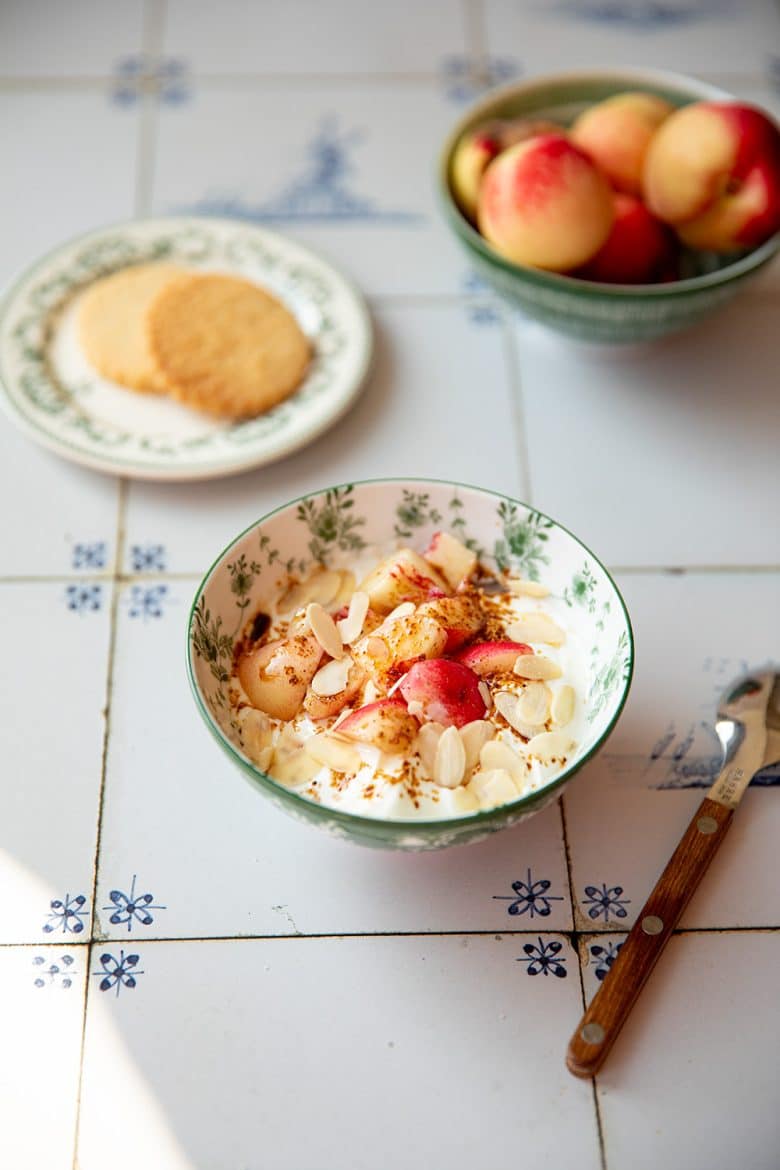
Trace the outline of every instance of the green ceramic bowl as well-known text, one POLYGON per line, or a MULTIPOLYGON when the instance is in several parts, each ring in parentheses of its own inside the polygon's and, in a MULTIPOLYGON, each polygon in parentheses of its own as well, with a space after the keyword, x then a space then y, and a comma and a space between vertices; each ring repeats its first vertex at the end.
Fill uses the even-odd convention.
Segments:
POLYGON ((603 342, 634 342, 654 338, 688 327, 731 299, 780 249, 780 233, 751 251, 728 257, 693 252, 683 258, 686 279, 656 285, 612 285, 588 281, 518 265, 502 259, 459 211, 449 185, 453 151, 462 134, 487 119, 524 116, 547 118, 569 125, 583 109, 620 91, 635 90, 658 95, 679 106, 703 99, 734 100, 731 94, 696 80, 672 73, 636 69, 615 72, 591 71, 553 75, 496 90, 474 107, 457 123, 446 143, 440 159, 439 182, 442 203, 448 223, 467 252, 475 270, 489 284, 529 316, 557 330, 582 339, 603 342))
POLYGON ((187 666, 193 695, 203 720, 230 761, 277 807, 336 836, 379 848, 432 849, 475 840, 527 818, 553 801, 584 763, 601 749, 613 728, 627 698, 633 667, 633 642, 630 622, 623 600, 605 568, 576 537, 544 515, 515 500, 480 489, 430 480, 381 480, 330 488, 291 502, 257 521, 232 541, 211 566, 196 593, 188 621, 187 666), (542 788, 502 807, 446 820, 390 820, 356 815, 316 804, 279 783, 259 769, 247 755, 226 694, 235 640, 252 614, 278 592, 289 562, 305 573, 313 563, 341 563, 349 551, 395 541, 423 549, 436 528, 446 528, 475 542, 485 563, 510 568, 530 579, 541 577, 567 607, 571 634, 577 636, 589 666, 584 696, 586 731, 567 769, 542 788))

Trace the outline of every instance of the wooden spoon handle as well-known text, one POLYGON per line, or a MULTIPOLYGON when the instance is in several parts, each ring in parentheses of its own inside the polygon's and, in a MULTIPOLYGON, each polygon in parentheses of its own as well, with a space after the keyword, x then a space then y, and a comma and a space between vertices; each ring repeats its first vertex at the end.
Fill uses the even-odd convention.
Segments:
POLYGON ((674 853, 638 916, 615 961, 579 1024, 569 1044, 566 1061, 569 1071, 579 1077, 592 1077, 599 1071, 665 945, 716 852, 731 822, 733 810, 706 797, 699 807, 674 853))

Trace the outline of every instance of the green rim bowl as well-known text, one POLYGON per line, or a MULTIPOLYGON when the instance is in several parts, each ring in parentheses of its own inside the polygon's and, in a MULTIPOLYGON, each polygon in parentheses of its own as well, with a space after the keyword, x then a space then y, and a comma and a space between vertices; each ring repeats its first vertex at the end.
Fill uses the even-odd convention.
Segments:
POLYGON ((458 122, 446 142, 440 158, 438 185, 446 220, 465 249, 477 274, 527 315, 556 330, 581 339, 600 342, 625 343, 651 339, 687 328, 733 298, 780 249, 780 232, 750 252, 728 257, 702 253, 688 257, 696 273, 676 282, 650 285, 624 285, 599 283, 514 264, 500 257, 461 213, 453 197, 450 182, 452 156, 458 140, 466 132, 487 119, 529 116, 552 119, 567 126, 587 106, 628 89, 659 95, 678 107, 698 100, 737 100, 731 94, 698 80, 663 71, 632 69, 617 71, 586 71, 553 75, 496 90, 468 111, 458 122))
POLYGON ((633 671, 633 638, 629 616, 618 589, 605 568, 578 539, 550 518, 517 500, 478 488, 427 479, 390 479, 340 485, 296 499, 261 518, 238 535, 216 559, 197 589, 188 620, 186 662, 192 693, 203 720, 225 754, 260 793, 285 812, 341 838, 380 848, 421 850, 474 841, 528 818, 557 798, 579 769, 603 747, 625 704, 633 671), (247 755, 227 696, 234 646, 251 616, 280 589, 290 567, 303 574, 316 563, 344 565, 350 553, 375 545, 404 544, 423 549, 435 530, 444 528, 471 542, 487 565, 506 567, 531 579, 540 578, 567 607, 570 635, 577 638, 588 669, 584 696, 587 731, 567 768, 542 788, 500 807, 449 820, 392 820, 356 815, 313 802, 265 774, 247 755))

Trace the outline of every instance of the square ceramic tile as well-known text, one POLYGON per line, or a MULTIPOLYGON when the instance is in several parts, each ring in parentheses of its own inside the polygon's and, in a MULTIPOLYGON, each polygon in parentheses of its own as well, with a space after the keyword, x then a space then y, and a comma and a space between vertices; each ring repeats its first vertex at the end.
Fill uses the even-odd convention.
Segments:
POLYGON ((459 0, 432 0, 422 5, 407 0, 391 5, 367 5, 359 0, 293 0, 288 4, 254 3, 249 0, 225 0, 218 6, 189 3, 185 0, 168 0, 165 30, 165 51, 187 58, 194 71, 227 74, 395 74, 433 72, 441 55, 464 52, 466 41, 466 12, 459 0))
POLYGON ((256 793, 210 738, 197 713, 185 679, 182 649, 190 592, 180 583, 131 585, 120 597, 96 907, 100 936, 130 942, 151 937, 173 937, 410 931, 565 929, 572 925, 560 815, 557 804, 512 830, 465 849, 413 855, 365 850, 289 819, 256 793))
POLYGON ((639 347, 598 347, 572 342, 529 322, 518 323, 519 363, 534 504, 574 531, 604 561, 622 566, 780 564, 780 528, 775 521, 775 502, 780 494, 780 465, 776 452, 780 422, 775 335, 777 305, 773 298, 745 296, 713 318, 676 337, 639 347))
POLYGON ((40 256, 64 240, 101 224, 128 218, 134 211, 137 136, 139 123, 138 107, 122 107, 112 103, 108 91, 12 91, 0 92, 0 118, 4 127, 3 183, 0 187, 0 217, 15 228, 5 233, 0 288, 8 285, 17 271, 33 264, 40 256))
POLYGON ((100 574, 110 571, 113 564, 118 502, 117 480, 72 465, 41 449, 19 433, 8 418, 0 417, 0 462, 6 491, 12 491, 14 484, 25 484, 23 505, 4 509, 4 538, 0 551, 0 576, 64 575, 70 573, 100 574))
POLYGON ((109 629, 110 585, 83 580, 72 584, 34 583, 0 585, 0 621, 5 667, 0 678, 0 708, 3 713, 3 782, 0 788, 0 888, 11 891, 0 917, 0 942, 59 941, 64 945, 89 935, 93 871, 100 786, 109 629))
POLYGON ((99 0, 69 0, 68 4, 52 3, 48 0, 4 0, 0 10, 0 77, 83 77, 104 76, 110 73, 118 59, 139 52, 142 46, 143 0, 125 0, 119 5, 108 5, 99 0))
MULTIPOLYGON (((775 1085, 780 1028, 777 1007, 777 973, 780 960, 780 933, 744 932, 674 935, 646 985, 597 1082, 607 1167, 612 1170, 688 1170, 692 1168, 744 1166, 756 1170, 775 1170, 780 1128, 778 1126, 775 1085)), ((589 944, 603 949, 584 974, 589 999, 597 984, 597 973, 607 964, 613 938, 588 939, 589 944)))
MULTIPOLYGON (((624 574, 617 578, 632 617, 636 640, 636 671, 629 702, 603 755, 586 770, 564 796, 575 896, 581 925, 618 928, 631 924, 719 769, 722 751, 712 728, 718 701, 729 682, 749 668, 777 656, 777 598, 780 593, 779 574, 686 574, 682 575, 624 574)), ((780 817, 780 772, 766 775, 767 785, 747 792, 727 837, 682 921, 691 926, 780 926, 780 896, 774 876, 780 817)))
POLYGON ((747 0, 739 5, 717 0, 559 0, 486 0, 487 45, 492 52, 514 53, 528 74, 589 68, 639 65, 688 73, 722 75, 746 73, 760 74, 764 69, 768 45, 776 44, 780 35, 780 19, 772 0, 747 0))
POLYGON ((62 946, 0 947, 0 1032, 3 1038, 3 1059, 0 1063, 0 1165, 18 1170, 70 1170, 73 1163, 88 947, 67 946, 65 939, 62 946))
POLYGON ((152 205, 158 213, 202 212, 246 218, 291 235, 321 251, 369 293, 451 293, 456 288, 463 262, 438 210, 433 172, 440 147, 457 112, 432 83, 331 84, 299 83, 294 91, 284 85, 227 86, 195 79, 187 104, 160 107, 152 205))
POLYGON ((462 306, 433 306, 381 308, 376 314, 376 351, 374 365, 364 393, 350 413, 333 430, 305 450, 281 462, 232 479, 192 485, 147 485, 134 482, 129 488, 127 548, 163 545, 164 563, 169 571, 203 573, 220 550, 242 529, 267 512, 305 492, 344 481, 385 476, 427 476, 472 483, 516 495, 522 493, 513 405, 500 327, 474 325, 462 306))
POLYGON ((582 1008, 576 955, 565 938, 546 934, 526 945, 536 949, 527 955, 518 937, 295 940, 229 943, 149 943, 138 947, 132 968, 127 948, 110 947, 98 961, 89 996, 78 1154, 80 1170, 100 1170, 109 1158, 114 1170, 159 1164, 170 1170, 194 1170, 194 1166, 273 1166, 281 1170, 344 1168, 345 1164, 371 1170, 397 1166, 418 1170, 440 1164, 459 1170, 482 1164, 497 1170, 517 1166, 518 1147, 531 1151, 531 1162, 596 1170, 600 1163, 591 1086, 571 1078, 562 1063, 567 1036, 582 1008), (116 1143, 117 1103, 142 1123, 127 1126, 116 1143), (122 972, 133 975, 134 986, 121 983, 122 972))

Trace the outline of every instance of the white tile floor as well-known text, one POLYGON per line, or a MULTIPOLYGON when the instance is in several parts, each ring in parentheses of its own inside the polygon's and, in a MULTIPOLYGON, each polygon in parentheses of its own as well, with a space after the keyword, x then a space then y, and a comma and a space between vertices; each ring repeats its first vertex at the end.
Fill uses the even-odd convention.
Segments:
POLYGON ((377 360, 364 396, 335 432, 282 463, 225 482, 185 486, 118 483, 63 464, 0 424, 0 481, 4 494, 0 571, 2 759, 0 779, 0 1035, 0 1165, 28 1170, 247 1167, 409 1166, 552 1165, 588 1170, 774 1169, 780 1135, 773 1105, 780 914, 775 859, 780 826, 780 786, 752 790, 595 1089, 567 1075, 562 1055, 582 1008, 695 808, 715 758, 710 723, 717 693, 743 662, 780 658, 776 342, 778 272, 714 321, 660 345, 621 352, 570 345, 469 294, 466 267, 438 217, 433 186, 435 148, 477 83, 468 69, 478 59, 494 81, 517 71, 635 62, 695 71, 776 109, 778 14, 769 2, 454 0, 376 7, 347 0, 283 5, 137 0, 115 7, 84 0, 0 4, 0 118, 6 131, 0 287, 56 241, 106 220, 217 201, 313 243, 354 276, 369 295, 378 330, 377 360), (475 482, 527 498, 577 531, 617 572, 636 626, 637 668, 633 694, 610 745, 555 805, 529 822, 470 849, 410 857, 357 850, 283 818, 233 773, 203 730, 185 685, 182 630, 197 577, 234 533, 280 502, 327 483, 406 472, 475 482))

